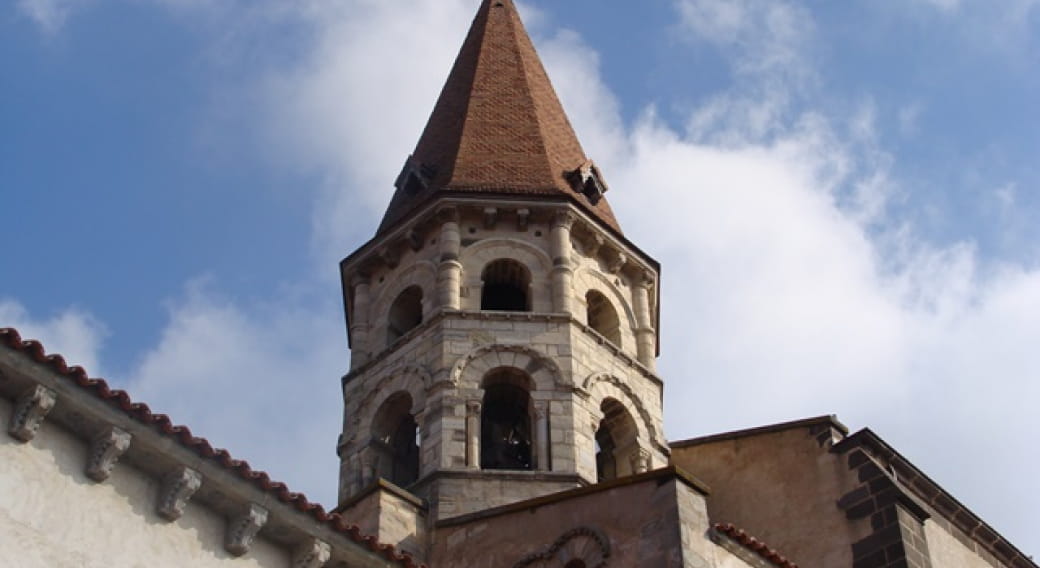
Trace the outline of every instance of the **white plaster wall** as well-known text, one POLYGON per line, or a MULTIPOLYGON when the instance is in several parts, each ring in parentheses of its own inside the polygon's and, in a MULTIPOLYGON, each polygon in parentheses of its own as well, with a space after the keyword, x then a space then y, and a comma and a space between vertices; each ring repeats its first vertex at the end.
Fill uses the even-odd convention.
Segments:
MULTIPOLYGON (((289 554, 268 542, 257 538, 250 553, 241 558, 232 557, 223 549, 224 519, 198 504, 189 503, 182 518, 172 523, 163 520, 154 513, 158 483, 125 463, 117 465, 110 479, 100 484, 89 480, 83 473, 87 447, 58 427, 45 422, 35 439, 25 445, 0 432, 0 566, 23 568, 91 568, 184 567, 201 568, 220 567, 251 568, 289 566, 289 554)), ((0 423, 6 428, 11 410, 11 403, 0 398, 0 423)))
POLYGON ((938 568, 991 568, 991 564, 987 562, 936 523, 928 519, 924 525, 929 554, 932 566, 938 568))

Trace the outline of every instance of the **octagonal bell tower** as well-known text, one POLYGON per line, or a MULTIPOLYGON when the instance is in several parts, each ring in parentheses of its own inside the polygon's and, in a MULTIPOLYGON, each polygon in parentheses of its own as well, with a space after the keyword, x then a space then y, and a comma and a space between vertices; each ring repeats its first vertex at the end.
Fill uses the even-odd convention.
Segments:
POLYGON ((625 238, 604 196, 608 189, 599 170, 584 154, 511 0, 483 0, 419 143, 396 179, 396 191, 374 238, 340 263, 352 358, 351 369, 343 379, 345 414, 340 446, 340 509, 374 520, 370 527, 382 540, 415 549, 424 524, 667 465, 667 451, 662 429, 662 383, 656 373, 659 265, 625 238), (413 507, 417 535, 391 534, 382 512, 388 495, 413 507))

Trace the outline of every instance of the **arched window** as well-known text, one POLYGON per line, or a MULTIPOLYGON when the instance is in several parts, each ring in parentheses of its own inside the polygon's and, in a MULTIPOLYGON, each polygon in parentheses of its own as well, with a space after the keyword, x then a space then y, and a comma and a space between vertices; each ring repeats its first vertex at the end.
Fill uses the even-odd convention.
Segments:
POLYGON ((531 277, 527 268, 519 262, 509 259, 501 259, 489 263, 484 269, 482 275, 482 285, 481 310, 508 311, 529 311, 528 292, 530 285, 531 277))
POLYGON ((422 323, 422 289, 418 286, 411 286, 400 293, 391 306, 389 311, 388 322, 388 345, 392 344, 413 328, 422 323))
POLYGON ((517 369, 495 369, 484 380, 484 393, 481 418, 481 442, 480 453, 481 469, 533 470, 530 383, 530 379, 517 369))
POLYGON ((617 313, 610 301, 601 293, 595 290, 591 290, 586 294, 587 316, 587 324, 617 346, 621 347, 620 321, 617 313))
POLYGON ((376 413, 372 426, 372 446, 376 456, 376 471, 378 476, 388 480, 397 485, 404 487, 416 481, 419 475, 419 435, 418 426, 411 413, 412 397, 406 392, 401 392, 393 395, 384 402, 376 413))
POLYGON ((622 404, 614 399, 605 399, 601 406, 604 416, 595 434, 595 442, 597 447, 596 460, 598 481, 604 481, 632 474, 635 467, 634 461, 639 451, 637 426, 633 418, 622 404))

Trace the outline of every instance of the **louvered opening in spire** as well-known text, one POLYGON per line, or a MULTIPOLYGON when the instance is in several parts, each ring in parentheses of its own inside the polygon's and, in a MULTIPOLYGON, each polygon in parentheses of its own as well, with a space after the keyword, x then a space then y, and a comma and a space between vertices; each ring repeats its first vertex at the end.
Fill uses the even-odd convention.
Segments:
POLYGON ((511 0, 484 0, 475 18, 419 142, 398 179, 397 188, 378 232, 387 230, 414 209, 443 193, 482 193, 498 195, 538 196, 573 201, 618 233, 620 229, 602 193, 606 187, 584 153, 511 0))

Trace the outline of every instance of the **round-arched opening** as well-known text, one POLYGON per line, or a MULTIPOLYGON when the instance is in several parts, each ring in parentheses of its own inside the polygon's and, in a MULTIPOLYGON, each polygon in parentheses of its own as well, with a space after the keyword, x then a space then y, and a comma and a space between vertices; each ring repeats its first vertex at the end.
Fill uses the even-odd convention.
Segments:
POLYGON ((418 425, 411 413, 412 397, 406 392, 399 392, 388 398, 379 408, 372 423, 372 439, 371 446, 375 454, 375 465, 377 475, 397 485, 404 487, 416 481, 419 475, 419 462, 420 442, 418 425))
POLYGON ((600 405, 604 416, 595 434, 597 477, 598 481, 604 481, 636 473, 635 461, 639 452, 638 431, 635 421, 622 403, 614 399, 607 399, 600 405))
POLYGON ((500 259, 490 263, 483 269, 482 278, 481 310, 494 311, 530 311, 528 294, 531 280, 530 272, 524 265, 512 259, 500 259))
POLYGON ((481 421, 480 461, 482 469, 523 470, 533 470, 530 378, 517 369, 500 368, 492 371, 485 377, 481 421))
POLYGON ((583 560, 579 559, 573 559, 568 562, 563 568, 586 568, 586 564, 583 560))
POLYGON ((621 334, 619 317, 612 303, 601 293, 595 290, 589 290, 586 295, 586 307, 587 325, 617 346, 621 347, 621 334))
POLYGON ((387 337, 388 345, 392 344, 412 329, 422 323, 422 289, 418 286, 410 286, 400 293, 391 305, 388 316, 387 337))

